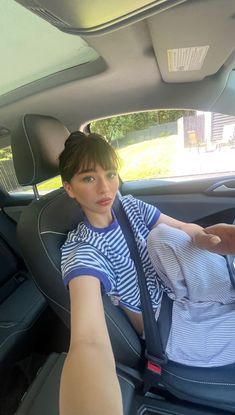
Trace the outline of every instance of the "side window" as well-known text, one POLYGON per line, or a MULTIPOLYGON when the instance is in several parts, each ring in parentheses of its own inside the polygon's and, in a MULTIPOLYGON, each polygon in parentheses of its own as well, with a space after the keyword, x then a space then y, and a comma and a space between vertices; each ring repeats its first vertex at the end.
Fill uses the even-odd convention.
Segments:
POLYGON ((123 162, 120 174, 122 181, 157 178, 169 178, 177 180, 184 180, 198 176, 205 177, 212 175, 221 176, 235 173, 235 117, 222 114, 188 110, 160 110, 154 111, 130 114, 92 122, 89 131, 98 133, 106 137, 109 142, 116 148, 123 162))
POLYGON ((37 184, 38 191, 40 195, 44 194, 56 189, 60 188, 62 185, 61 178, 60 176, 56 176, 56 177, 50 179, 38 185, 37 184))
POLYGON ((13 164, 11 148, 9 144, 8 146, 1 148, 0 149, 0 187, 4 189, 5 191, 10 193, 13 192, 18 192, 22 191, 29 190, 30 187, 26 189, 22 188, 19 184, 17 180, 13 164))
MULTIPOLYGON (((4 189, 7 193, 24 192, 28 192, 33 193, 32 186, 22 186, 18 183, 15 172, 13 163, 11 147, 12 146, 8 145, 0 148, 0 188, 4 189)), ((37 184, 38 191, 41 195, 50 191, 58 188, 62 185, 61 181, 60 176, 56 177, 48 180, 38 185, 37 184)))

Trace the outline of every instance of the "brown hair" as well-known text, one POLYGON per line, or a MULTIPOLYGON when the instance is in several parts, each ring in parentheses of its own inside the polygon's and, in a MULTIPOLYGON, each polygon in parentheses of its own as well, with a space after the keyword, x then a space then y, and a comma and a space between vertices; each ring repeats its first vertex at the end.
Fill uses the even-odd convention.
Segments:
POLYGON ((75 174, 84 171, 91 169, 94 170, 97 163, 105 170, 118 170, 120 166, 120 160, 118 155, 112 146, 108 143, 104 137, 96 133, 86 134, 76 130, 75 132, 71 133, 65 143, 65 147, 59 157, 59 170, 62 180, 69 182, 75 174))

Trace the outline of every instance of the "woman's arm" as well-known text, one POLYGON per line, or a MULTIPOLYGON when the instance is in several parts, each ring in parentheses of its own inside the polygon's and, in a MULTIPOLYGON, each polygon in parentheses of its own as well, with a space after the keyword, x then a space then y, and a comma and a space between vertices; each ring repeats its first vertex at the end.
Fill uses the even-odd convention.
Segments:
POLYGON ((122 415, 122 401, 120 388, 115 368, 115 363, 105 320, 102 300, 100 290, 100 283, 97 278, 90 276, 81 276, 72 280, 69 285, 71 304, 71 338, 69 351, 63 369, 60 387, 60 415, 122 415))
POLYGON ((206 249, 216 253, 224 255, 231 254, 235 254, 235 225, 223 224, 218 224, 205 228, 202 227, 196 224, 182 222, 164 214, 161 214, 158 220, 153 227, 157 226, 158 224, 163 223, 168 225, 182 230, 188 234, 192 239, 196 246, 202 249, 206 249))
POLYGON ((188 234, 192 239, 194 242, 196 237, 199 235, 206 236, 204 228, 196 224, 183 222, 161 213, 159 218, 158 220, 153 227, 155 227, 159 224, 163 223, 169 226, 182 230, 188 234))

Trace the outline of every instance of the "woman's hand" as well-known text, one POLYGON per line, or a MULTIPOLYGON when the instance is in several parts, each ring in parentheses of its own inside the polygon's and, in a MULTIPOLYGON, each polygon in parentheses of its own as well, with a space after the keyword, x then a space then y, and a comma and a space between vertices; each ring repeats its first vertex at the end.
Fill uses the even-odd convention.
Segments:
POLYGON ((191 238, 195 245, 201 249, 208 250, 215 253, 223 255, 229 255, 227 254, 235 255, 235 225, 226 224, 222 223, 214 225, 204 228, 196 224, 192 223, 186 223, 175 219, 171 217, 164 214, 161 214, 157 222, 153 227, 161 223, 180 229, 187 233, 191 238))
POLYGON ((235 225, 224 224, 222 223, 199 229, 193 236, 192 238, 196 246, 202 249, 206 249, 210 251, 218 254, 225 255, 231 254, 235 255, 235 225))

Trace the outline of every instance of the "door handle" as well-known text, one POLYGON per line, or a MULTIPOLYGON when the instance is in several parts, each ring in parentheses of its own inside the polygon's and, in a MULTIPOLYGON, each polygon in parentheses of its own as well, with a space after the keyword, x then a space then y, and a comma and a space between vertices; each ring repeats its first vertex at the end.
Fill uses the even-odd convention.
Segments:
POLYGON ((205 192, 208 195, 215 196, 235 196, 235 180, 224 180, 226 181, 221 181, 214 184, 209 187, 205 192))

